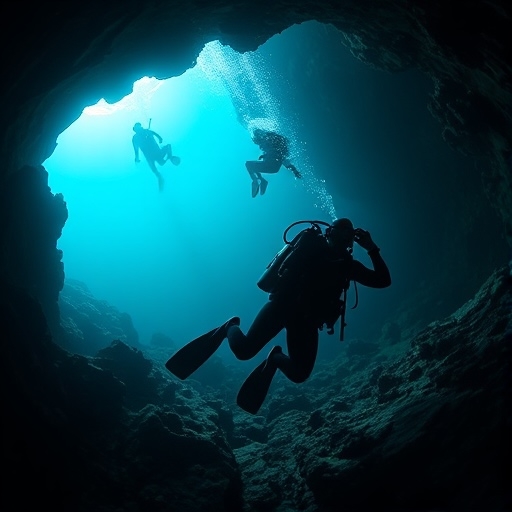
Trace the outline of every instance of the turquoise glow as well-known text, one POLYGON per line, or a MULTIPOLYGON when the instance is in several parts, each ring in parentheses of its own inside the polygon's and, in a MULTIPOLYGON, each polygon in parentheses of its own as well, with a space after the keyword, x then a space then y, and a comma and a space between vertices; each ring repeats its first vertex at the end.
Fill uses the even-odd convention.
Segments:
POLYGON ((81 117, 59 136, 57 150, 44 164, 49 173, 49 183, 53 193, 62 192, 69 208, 69 217, 58 245, 63 251, 66 276, 85 282, 93 294, 131 315, 142 343, 147 343, 154 332, 164 332, 180 345, 236 314, 242 318, 242 327, 246 328, 267 296, 255 286, 267 263, 282 246, 282 232, 289 224, 300 219, 331 220, 335 215, 329 194, 307 166, 307 158, 291 124, 282 115, 266 81, 269 75, 257 54, 239 55, 212 42, 198 58, 198 65, 179 77, 161 81, 145 77, 135 83, 133 92, 114 106, 102 101, 85 109, 81 117), (264 196, 251 197, 251 182, 244 166, 246 160, 259 158, 259 149, 250 139, 250 130, 254 125, 275 127, 291 138, 295 161, 303 174, 304 180, 297 180, 284 167, 278 174, 269 176, 269 188, 264 196), (181 159, 179 167, 167 162, 161 169, 165 179, 165 190, 159 193, 156 179, 141 155, 141 163, 135 164, 131 142, 133 125, 137 121, 159 133, 181 159), (248 104, 242 116, 234 109, 233 96, 240 105, 248 104))

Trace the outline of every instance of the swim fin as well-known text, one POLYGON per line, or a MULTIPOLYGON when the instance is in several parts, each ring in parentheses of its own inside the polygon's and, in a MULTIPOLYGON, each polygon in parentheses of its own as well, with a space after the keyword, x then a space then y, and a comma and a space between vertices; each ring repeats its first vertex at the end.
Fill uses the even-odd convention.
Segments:
POLYGON ((176 166, 178 166, 181 162, 181 158, 177 156, 171 156, 170 159, 172 163, 176 166))
POLYGON ((259 191, 259 187, 260 187, 259 183, 257 180, 253 180, 252 183, 251 190, 252 196, 254 199, 257 195, 259 191))
POLYGON ((277 370, 277 366, 270 364, 270 359, 274 353, 282 353, 282 348, 276 345, 270 352, 267 358, 255 368, 243 383, 238 393, 236 401, 238 406, 247 412, 254 415, 259 411, 266 397, 273 378, 277 370))
POLYGON ((173 374, 180 379, 184 380, 205 363, 215 352, 220 346, 222 342, 226 337, 228 328, 232 325, 239 325, 241 320, 237 317, 233 317, 221 326, 214 329, 192 340, 181 348, 165 363, 165 367, 173 374))

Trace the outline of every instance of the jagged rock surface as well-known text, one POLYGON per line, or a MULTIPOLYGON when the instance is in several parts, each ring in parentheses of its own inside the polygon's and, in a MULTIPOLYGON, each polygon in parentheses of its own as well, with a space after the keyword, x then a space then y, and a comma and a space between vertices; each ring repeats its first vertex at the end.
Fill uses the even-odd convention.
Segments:
MULTIPOLYGON (((231 394, 226 396, 226 383, 196 380, 182 383, 166 372, 159 357, 161 347, 140 350, 117 340, 93 357, 73 355, 52 343, 40 306, 12 290, 1 298, 16 305, 10 317, 3 321, 2 332, 18 333, 18 342, 5 342, 2 375, 4 388, 16 381, 5 397, 9 414, 4 419, 4 453, 10 468, 6 488, 14 491, 19 480, 29 482, 40 503, 52 503, 53 510, 143 510, 196 511, 300 510, 315 511, 412 510, 506 510, 509 502, 506 474, 511 470, 507 450, 510 410, 506 405, 510 392, 512 324, 512 288, 509 268, 497 269, 473 299, 445 320, 434 322, 409 341, 380 347, 380 352, 348 350, 336 360, 319 366, 309 383, 297 386, 278 378, 261 413, 253 418, 235 407, 233 383, 244 377, 225 367, 224 372, 231 394)), ((17 506, 23 505, 24 498, 16 494, 17 506)), ((112 309, 105 303, 105 313, 112 309)))

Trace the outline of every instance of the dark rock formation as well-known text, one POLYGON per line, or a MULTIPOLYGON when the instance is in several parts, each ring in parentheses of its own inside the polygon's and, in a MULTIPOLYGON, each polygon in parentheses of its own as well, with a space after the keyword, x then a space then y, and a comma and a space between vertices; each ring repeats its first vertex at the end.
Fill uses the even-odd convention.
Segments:
POLYGON ((68 215, 67 207, 62 194, 52 194, 48 184, 48 174, 42 166, 34 167, 25 166, 21 169, 9 176, 2 191, 1 211, 2 215, 2 240, 3 244, 2 273, 11 283, 24 288, 41 303, 51 328, 57 331, 60 320, 58 305, 59 293, 64 285, 64 267, 62 261, 62 252, 56 248, 68 215))
POLYGON ((86 284, 76 280, 67 279, 59 296, 60 322, 61 327, 57 340, 62 347, 71 352, 86 355, 95 355, 99 350, 109 346, 113 340, 117 339, 133 347, 140 347, 138 334, 133 325, 129 315, 121 312, 104 301, 100 301, 91 294, 86 284))
POLYGON ((54 510, 209 510, 241 510, 242 486, 238 467, 220 424, 220 416, 193 389, 173 382, 137 349, 115 340, 94 357, 70 354, 53 343, 42 311, 38 303, 19 291, 6 286, 2 290, 0 305, 4 311, 9 307, 9 315, 2 318, 2 379, 4 418, 2 450, 8 468, 3 497, 3 510, 30 507, 36 497, 39 504, 51 505, 54 510), (25 486, 28 491, 19 493, 20 486, 25 486))
MULTIPOLYGON (((455 255, 467 272, 482 265, 490 276, 474 299, 446 319, 435 322, 418 334, 417 310, 437 300, 430 287, 421 287, 406 297, 396 321, 401 333, 392 335, 386 350, 349 351, 347 362, 335 362, 298 389, 282 382, 267 402, 262 417, 251 419, 224 405, 233 402, 224 382, 242 378, 227 371, 221 387, 183 384, 162 373, 135 345, 136 337, 128 317, 120 315, 113 325, 92 329, 91 315, 71 302, 66 316, 84 324, 67 340, 60 326, 59 294, 64 286, 64 271, 57 243, 67 218, 65 198, 50 192, 42 162, 54 151, 57 136, 78 118, 84 106, 104 98, 113 103, 131 91, 133 81, 144 75, 175 77, 191 67, 204 44, 216 38, 239 51, 252 50, 291 25, 311 20, 333 25, 354 56, 373 67, 395 73, 413 67, 428 75, 436 86, 429 107, 447 143, 472 159, 474 166, 445 177, 442 169, 434 179, 470 211, 458 183, 483 181, 483 193, 468 202, 477 211, 491 207, 500 221, 497 231, 512 246, 512 77, 510 60, 512 7, 505 1, 445 2, 403 1, 285 2, 263 1, 213 2, 202 3, 95 2, 84 4, 12 4, 2 44, 9 65, 1 96, 0 154, 1 158, 0 280, 2 357, 3 450, 6 470, 3 510, 43 506, 56 510, 210 511, 261 510, 353 511, 374 510, 461 510, 501 512, 512 508, 506 477, 511 472, 508 433, 510 425, 510 306, 510 268, 490 269, 504 259, 490 247, 483 256, 476 249, 474 223, 469 215, 452 216, 449 232, 457 236, 458 253, 442 254, 435 264, 448 270, 455 255), (92 347, 103 348, 100 354, 76 355, 54 343, 74 349, 86 330, 92 347)), ((323 177, 335 185, 336 168, 323 177)), ((289 74, 299 69, 297 62, 290 62, 289 74)))

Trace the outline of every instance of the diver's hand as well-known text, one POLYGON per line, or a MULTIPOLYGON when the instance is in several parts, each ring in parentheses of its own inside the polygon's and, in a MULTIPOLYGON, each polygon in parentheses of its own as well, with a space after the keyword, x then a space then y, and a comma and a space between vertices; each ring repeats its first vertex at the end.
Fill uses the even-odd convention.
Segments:
POLYGON ((360 228, 355 229, 354 241, 358 243, 362 248, 369 252, 373 250, 378 249, 378 247, 372 239, 369 232, 360 228))
POLYGON ((259 156, 258 159, 259 160, 263 160, 265 156, 265 154, 264 156, 263 154, 259 156))

